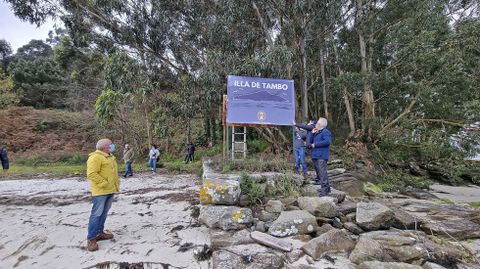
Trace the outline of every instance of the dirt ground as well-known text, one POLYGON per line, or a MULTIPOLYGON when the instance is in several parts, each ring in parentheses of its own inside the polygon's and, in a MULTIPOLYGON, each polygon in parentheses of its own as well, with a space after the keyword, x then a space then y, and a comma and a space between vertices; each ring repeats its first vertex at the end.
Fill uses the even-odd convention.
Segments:
POLYGON ((99 263, 111 261, 112 266, 103 268, 126 268, 121 262, 137 263, 144 261, 143 268, 209 268, 208 262, 198 262, 194 256, 194 251, 209 243, 208 228, 198 226, 192 217, 192 206, 197 203, 198 179, 191 175, 153 175, 149 173, 122 180, 121 193, 116 196, 106 223, 106 228, 115 234, 114 240, 99 242, 100 251, 89 253, 86 249, 86 236, 88 219, 91 208, 88 182, 83 178, 43 179, 0 181, 0 268, 89 268, 99 263))

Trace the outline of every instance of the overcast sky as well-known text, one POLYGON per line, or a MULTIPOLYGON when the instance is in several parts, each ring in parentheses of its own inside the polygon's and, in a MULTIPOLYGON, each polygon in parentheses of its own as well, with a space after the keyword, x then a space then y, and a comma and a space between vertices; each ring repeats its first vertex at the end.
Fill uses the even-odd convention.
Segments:
POLYGON ((54 22, 50 20, 38 28, 34 25, 27 22, 22 21, 14 15, 8 4, 1 0, 0 1, 0 39, 4 39, 9 42, 14 52, 20 47, 26 44, 33 39, 40 39, 45 40, 48 36, 48 31, 53 30, 54 22))

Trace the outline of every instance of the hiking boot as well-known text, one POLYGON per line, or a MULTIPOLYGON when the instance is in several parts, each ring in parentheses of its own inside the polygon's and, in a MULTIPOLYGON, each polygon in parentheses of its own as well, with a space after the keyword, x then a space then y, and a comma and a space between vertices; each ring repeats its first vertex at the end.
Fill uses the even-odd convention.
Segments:
POLYGON ((90 251, 96 251, 99 249, 96 238, 91 240, 87 240, 87 250, 90 251))
POLYGON ((114 238, 112 237, 114 237, 112 233, 102 232, 101 233, 97 235, 95 239, 97 240, 95 241, 109 240, 114 238))

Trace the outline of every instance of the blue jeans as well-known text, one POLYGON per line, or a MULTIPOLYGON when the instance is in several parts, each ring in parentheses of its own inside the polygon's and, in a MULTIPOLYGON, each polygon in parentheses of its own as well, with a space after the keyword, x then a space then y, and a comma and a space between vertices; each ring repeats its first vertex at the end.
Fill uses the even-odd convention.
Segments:
POLYGON ((301 165, 302 167, 303 171, 303 175, 307 173, 307 167, 305 159, 306 153, 306 148, 302 147, 300 147, 294 149, 295 167, 295 171, 298 172, 300 168, 301 165))
POLYGON ((131 162, 127 162, 125 166, 126 167, 125 170, 125 177, 129 175, 131 175, 129 176, 133 175, 132 167, 132 163, 131 162))
POLYGON ((156 173, 157 168, 156 161, 158 160, 154 159, 149 159, 149 165, 152 169, 152 171, 156 173))
POLYGON ((330 185, 328 177, 327 168, 327 162, 326 160, 318 159, 312 159, 312 161, 314 165, 317 176, 316 177, 317 182, 320 183, 321 187, 318 191, 319 192, 319 196, 324 196, 331 192, 330 185))
POLYGON ((93 204, 91 214, 89 219, 88 228, 88 232, 87 239, 90 240, 94 238, 99 234, 104 231, 104 226, 107 216, 108 212, 111 207, 113 199, 113 194, 109 194, 107 195, 103 195, 93 196, 92 199, 93 204))

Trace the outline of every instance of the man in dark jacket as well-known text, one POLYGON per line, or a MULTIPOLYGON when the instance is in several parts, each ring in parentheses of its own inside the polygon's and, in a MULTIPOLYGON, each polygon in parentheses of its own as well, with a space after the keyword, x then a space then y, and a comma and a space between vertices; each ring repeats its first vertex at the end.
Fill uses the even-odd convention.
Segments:
POLYGON ((1 145, 0 147, 0 159, 2 166, 4 172, 7 172, 9 168, 9 161, 8 157, 7 152, 1 145))
POLYGON ((193 143, 191 142, 189 142, 187 146, 187 152, 185 157, 184 162, 187 163, 190 161, 192 161, 193 163, 194 159, 195 147, 193 143))
POLYGON ((326 128, 327 124, 327 120, 324 118, 320 118, 317 123, 315 128, 312 131, 312 135, 308 138, 307 143, 307 147, 311 148, 311 158, 314 165, 317 176, 316 177, 317 182, 320 183, 321 187, 319 191, 319 196, 326 196, 331 192, 330 187, 327 171, 327 163, 330 156, 330 145, 332 141, 332 135, 330 131, 326 128))

